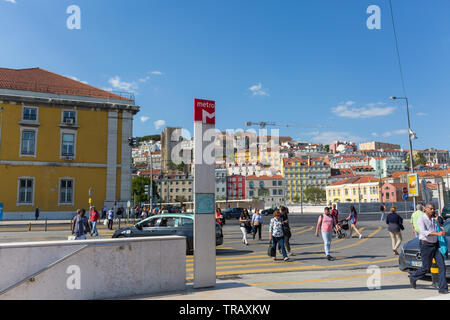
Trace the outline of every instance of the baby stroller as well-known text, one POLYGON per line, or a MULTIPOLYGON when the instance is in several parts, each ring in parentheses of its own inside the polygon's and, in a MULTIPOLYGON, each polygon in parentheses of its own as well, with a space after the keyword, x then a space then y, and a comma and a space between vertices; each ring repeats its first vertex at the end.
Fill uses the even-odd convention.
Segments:
POLYGON ((334 232, 336 237, 339 239, 346 238, 346 234, 345 230, 349 230, 348 220, 341 220, 336 224, 334 232))

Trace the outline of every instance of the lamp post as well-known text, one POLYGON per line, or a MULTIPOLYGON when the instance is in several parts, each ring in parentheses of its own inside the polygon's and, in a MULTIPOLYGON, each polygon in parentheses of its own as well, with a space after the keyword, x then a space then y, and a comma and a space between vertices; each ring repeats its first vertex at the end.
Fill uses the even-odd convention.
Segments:
MULTIPOLYGON (((407 97, 392 97, 389 99, 394 100, 405 100, 406 102, 407 115, 408 123, 408 134, 409 138, 410 154, 410 169, 411 173, 414 173, 414 166, 413 153, 412 140, 417 138, 416 134, 411 130, 410 118, 409 109, 409 102, 407 97)), ((416 199, 417 198, 413 197, 414 209, 415 211, 416 205, 416 199)))

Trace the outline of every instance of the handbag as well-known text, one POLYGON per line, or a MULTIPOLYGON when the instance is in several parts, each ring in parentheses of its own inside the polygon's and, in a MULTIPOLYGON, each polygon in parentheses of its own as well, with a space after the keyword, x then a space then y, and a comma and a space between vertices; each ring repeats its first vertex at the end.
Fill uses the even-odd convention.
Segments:
POLYGON ((276 257, 276 250, 271 246, 273 245, 269 245, 268 250, 268 256, 271 257, 276 257))
MULTIPOLYGON (((440 253, 446 258, 448 257, 448 242, 447 237, 443 236, 438 236, 438 240, 439 248, 440 253)), ((437 232, 441 232, 442 230, 437 222, 435 221, 436 226, 437 228, 437 232)))
POLYGON ((108 225, 108 221, 106 218, 103 223, 103 225, 107 226, 108 225))

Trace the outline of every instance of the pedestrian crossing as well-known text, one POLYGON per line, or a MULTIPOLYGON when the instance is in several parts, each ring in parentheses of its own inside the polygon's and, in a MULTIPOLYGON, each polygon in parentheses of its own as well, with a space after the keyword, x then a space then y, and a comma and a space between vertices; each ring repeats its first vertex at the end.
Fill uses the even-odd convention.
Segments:
MULTIPOLYGON (((373 230, 369 230, 363 226, 359 231, 373 231, 368 235, 361 239, 354 239, 357 241, 346 239, 337 239, 332 241, 332 251, 340 253, 334 262, 327 262, 325 265, 316 263, 324 260, 323 243, 321 238, 317 238, 317 243, 309 244, 296 243, 300 240, 293 238, 291 245, 291 251, 294 255, 290 257, 288 262, 283 261, 282 256, 278 254, 278 260, 275 261, 267 255, 267 249, 269 245, 268 239, 261 244, 254 240, 250 239, 249 246, 231 249, 225 248, 221 246, 217 247, 216 264, 216 274, 218 278, 225 276, 261 273, 266 273, 325 269, 346 267, 376 263, 374 261, 361 259, 348 259, 343 255, 342 250, 360 246, 380 232, 382 228, 378 227, 373 230)), ((187 256, 186 261, 186 277, 188 281, 193 280, 194 264, 194 256, 187 256)), ((315 232, 314 227, 308 227, 292 228, 293 235, 296 235, 308 232, 315 232)), ((239 236, 239 233, 234 232, 230 232, 225 235, 227 237, 239 236)), ((378 263, 391 262, 398 258, 381 260, 378 263)), ((239 241, 228 241, 234 243, 239 241)))

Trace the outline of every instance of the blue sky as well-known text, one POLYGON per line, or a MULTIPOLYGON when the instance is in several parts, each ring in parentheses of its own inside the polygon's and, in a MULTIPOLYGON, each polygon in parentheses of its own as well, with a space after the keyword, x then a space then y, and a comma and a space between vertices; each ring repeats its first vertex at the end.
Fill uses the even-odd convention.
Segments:
MULTIPOLYGON (((408 149, 406 109, 403 101, 391 102, 389 96, 403 96, 394 43, 388 0, 314 0, 271 1, 261 0, 193 0, 189 1, 175 0, 107 0, 0 0, 1 67, 12 68, 39 67, 84 81, 96 87, 133 92, 142 111, 135 118, 134 135, 161 133, 162 125, 181 126, 192 132, 194 98, 216 99, 217 128, 222 130, 244 128, 247 121, 267 121, 304 126, 280 128, 280 135, 289 135, 298 140, 327 143, 337 139, 360 142, 373 140, 397 143, 408 149), (70 30, 66 27, 67 7, 75 4, 81 8, 81 30, 70 30), (366 22, 370 15, 365 12, 371 4, 381 7, 381 30, 368 30, 366 22)), ((450 148, 450 58, 450 2, 446 0, 421 1, 417 0, 393 0, 407 91, 411 106, 411 123, 419 138, 413 142, 415 148, 450 148)))

